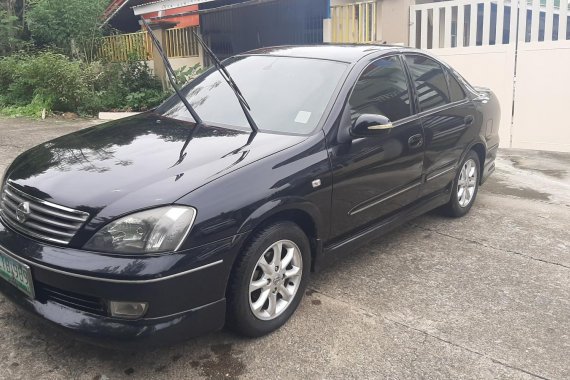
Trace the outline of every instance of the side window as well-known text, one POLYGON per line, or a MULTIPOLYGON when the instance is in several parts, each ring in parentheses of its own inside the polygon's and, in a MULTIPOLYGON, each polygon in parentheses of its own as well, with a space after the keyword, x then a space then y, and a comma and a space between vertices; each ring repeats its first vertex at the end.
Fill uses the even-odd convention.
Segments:
POLYGON ((461 86, 453 73, 449 71, 447 71, 448 76, 449 80, 449 86, 451 98, 451 101, 454 102, 459 101, 465 99, 466 95, 462 87, 461 86))
POLYGON ((433 108, 447 104, 451 102, 449 91, 445 74, 441 65, 435 61, 424 56, 416 55, 407 55, 406 60, 413 79, 420 105, 421 111, 425 111, 433 108))
POLYGON ((411 115, 411 105, 407 78, 401 62, 398 57, 388 57, 376 61, 371 64, 363 71, 354 88, 349 101, 349 105, 351 109, 351 117, 353 123, 361 114, 374 114, 386 116, 393 122, 407 117, 411 115))

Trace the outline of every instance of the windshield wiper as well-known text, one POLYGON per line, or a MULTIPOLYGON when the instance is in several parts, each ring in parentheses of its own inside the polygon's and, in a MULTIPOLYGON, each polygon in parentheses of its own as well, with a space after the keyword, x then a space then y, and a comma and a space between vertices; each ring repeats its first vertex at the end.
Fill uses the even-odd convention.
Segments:
POLYGON ((161 45, 156 36, 145 19, 141 17, 142 22, 147 30, 150 36, 152 41, 156 48, 164 63, 168 79, 171 85, 180 99, 191 115, 195 121, 197 125, 202 125, 203 121, 188 101, 182 94, 179 89, 175 77, 175 73, 161 45))
POLYGON ((237 98, 248 122, 253 131, 257 133, 259 129, 252 116, 250 112, 251 109, 237 85, 223 64, 197 33, 193 30, 194 35, 202 46, 204 50, 211 58, 214 62, 214 64, 217 69, 233 91, 237 98))

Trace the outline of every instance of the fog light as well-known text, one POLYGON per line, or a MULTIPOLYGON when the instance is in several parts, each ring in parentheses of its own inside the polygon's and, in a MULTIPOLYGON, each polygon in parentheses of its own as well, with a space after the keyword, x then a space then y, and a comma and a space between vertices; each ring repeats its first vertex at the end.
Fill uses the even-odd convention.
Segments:
POLYGON ((116 317, 130 319, 134 319, 142 317, 148 309, 148 303, 144 302, 130 302, 114 301, 110 301, 110 312, 113 317, 116 317))

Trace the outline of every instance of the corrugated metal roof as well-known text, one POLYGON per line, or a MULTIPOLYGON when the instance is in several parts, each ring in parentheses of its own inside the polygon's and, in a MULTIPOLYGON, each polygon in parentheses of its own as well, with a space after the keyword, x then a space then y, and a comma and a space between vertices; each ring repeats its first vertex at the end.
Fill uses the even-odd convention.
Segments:
POLYGON ((131 0, 113 0, 108 6, 105 11, 104 14, 105 19, 106 19, 119 9, 122 6, 126 3, 130 1, 131 0))
POLYGON ((103 25, 105 25, 108 23, 119 14, 129 11, 128 12, 135 17, 131 8, 134 6, 142 4, 149 0, 113 0, 105 10, 104 15, 105 21, 103 25))

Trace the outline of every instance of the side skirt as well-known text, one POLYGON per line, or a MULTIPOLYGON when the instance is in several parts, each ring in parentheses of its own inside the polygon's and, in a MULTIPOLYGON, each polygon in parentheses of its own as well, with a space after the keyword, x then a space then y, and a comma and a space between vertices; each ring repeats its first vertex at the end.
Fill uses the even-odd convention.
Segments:
POLYGON ((397 213, 384 219, 373 225, 369 226, 346 239, 329 245, 324 247, 321 255, 317 256, 317 262, 313 269, 319 270, 326 266, 336 259, 354 251, 357 248, 372 240, 381 236, 400 226, 406 222, 426 213, 449 202, 450 198, 450 192, 448 187, 442 192, 437 193, 422 199, 404 208, 397 213))

